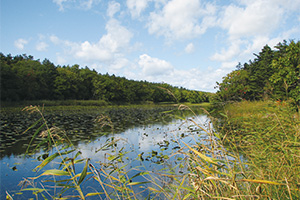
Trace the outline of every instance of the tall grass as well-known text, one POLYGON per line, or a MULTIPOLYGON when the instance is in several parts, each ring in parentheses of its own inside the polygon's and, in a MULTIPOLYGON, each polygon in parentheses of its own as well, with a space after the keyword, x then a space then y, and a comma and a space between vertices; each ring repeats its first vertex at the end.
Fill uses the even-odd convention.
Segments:
MULTIPOLYGON (((37 130, 32 138, 45 136, 45 141, 55 146, 56 150, 37 166, 35 170, 39 171, 54 161, 60 164, 58 168, 44 171, 36 177, 25 179, 22 191, 31 190, 36 197, 59 199, 87 199, 93 197, 100 199, 299 199, 300 167, 299 114, 290 110, 289 106, 282 104, 278 105, 271 102, 243 102, 226 106, 223 116, 227 119, 222 123, 222 127, 216 128, 216 124, 209 123, 205 126, 194 119, 186 119, 186 121, 195 125, 199 131, 205 132, 209 136, 203 141, 195 140, 195 145, 188 144, 182 141, 176 141, 181 148, 168 157, 178 154, 184 157, 176 166, 167 167, 160 171, 155 173, 146 169, 141 161, 141 166, 130 168, 123 164, 127 153, 117 146, 117 139, 113 137, 106 142, 102 148, 108 148, 113 149, 107 163, 102 163, 99 168, 87 158, 82 158, 80 152, 72 145, 63 131, 48 127, 43 115, 37 107, 30 107, 26 110, 40 113, 46 131, 37 130), (87 192, 82 185, 90 180, 98 183, 98 189, 94 192, 87 192), (41 177, 48 177, 37 187, 33 182, 41 177), (186 169, 181 173, 174 173, 178 167, 186 169), (46 183, 53 183, 52 190, 48 189, 46 183), (140 177, 145 181, 137 181, 136 177, 140 177)), ((103 116, 99 118, 99 123, 110 126, 113 133, 114 128, 109 118, 103 116)), ((186 109, 193 111, 188 107, 180 105, 179 109, 186 109)), ((137 155, 137 160, 141 160, 141 155, 137 155)), ((8 193, 8 199, 12 197, 8 193)))
MULTIPOLYGON (((225 111, 227 119, 223 127, 226 138, 227 146, 233 151, 238 152, 246 158, 245 167, 247 164, 246 173, 249 178, 260 180, 271 180, 279 184, 269 184, 257 185, 257 193, 267 198, 274 199, 300 199, 300 116, 292 106, 287 102, 273 102, 269 101, 251 102, 245 101, 243 102, 230 104, 225 107, 225 111)), ((254 189, 255 185, 251 185, 249 189, 254 189)))

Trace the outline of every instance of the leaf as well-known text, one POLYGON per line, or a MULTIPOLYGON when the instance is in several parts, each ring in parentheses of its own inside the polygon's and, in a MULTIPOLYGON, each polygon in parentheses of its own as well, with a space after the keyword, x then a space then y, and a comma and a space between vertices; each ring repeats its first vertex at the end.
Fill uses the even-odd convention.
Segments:
POLYGON ((6 194, 6 200, 13 200, 12 196, 6 191, 7 196, 6 194))
MULTIPOLYGON (((24 154, 28 154, 29 150, 30 147, 33 141, 42 128, 43 126, 44 128, 45 124, 44 122, 35 132, 33 136, 32 137, 31 141, 30 141, 28 146, 26 150, 26 153, 24 154)), ((37 121, 25 131, 24 130, 23 134, 25 133, 37 124, 43 119, 41 118, 37 121)))
POLYGON ((133 176, 132 176, 130 180, 131 180, 136 177, 139 176, 141 176, 146 175, 151 173, 148 172, 140 172, 138 173, 133 176))
POLYGON ((74 180, 72 179, 66 179, 62 180, 45 180, 42 182, 51 182, 55 183, 68 182, 74 180))
POLYGON ((90 193, 86 194, 85 198, 86 197, 95 196, 97 195, 101 195, 105 193, 97 192, 99 193, 90 193))
POLYGON ((57 153, 54 153, 54 154, 48 157, 39 165, 33 170, 35 171, 39 171, 49 163, 61 154, 57 153))
POLYGON ((199 152, 192 148, 188 145, 182 141, 187 147, 202 159, 212 164, 219 166, 218 163, 217 163, 214 161, 209 157, 199 152))
POLYGON ((69 175, 69 173, 65 171, 61 170, 51 169, 53 170, 48 170, 41 174, 41 176, 43 175, 47 175, 62 176, 69 175))
POLYGON ((160 191, 154 188, 150 187, 148 187, 148 189, 158 193, 159 191, 160 193, 160 191))
POLYGON ((65 155, 70 153, 76 150, 74 149, 75 150, 66 151, 68 152, 59 153, 55 153, 52 155, 48 157, 39 165, 33 170, 35 171, 39 171, 49 163, 57 157, 61 155, 65 155))
POLYGON ((33 178, 33 180, 38 178, 42 176, 48 175, 61 176, 67 176, 70 174, 67 172, 62 170, 52 169, 51 170, 47 170, 43 173, 40 175, 36 177, 31 178, 32 180, 33 178))
POLYGON ((36 193, 38 193, 42 192, 47 191, 46 189, 36 188, 27 188, 20 190, 23 191, 32 191, 36 193))
POLYGON ((145 181, 143 182, 132 182, 127 184, 127 185, 131 185, 132 186, 144 184, 151 183, 150 181, 145 181))
POLYGON ((87 174, 87 170, 89 159, 87 159, 86 164, 84 167, 83 171, 82 172, 78 181, 78 185, 80 185, 82 181, 83 181, 87 174))
POLYGON ((183 200, 190 199, 189 197, 193 194, 191 193, 186 194, 183 198, 183 200))
POLYGON ((241 179, 240 181, 244 182, 248 182, 259 183, 264 184, 279 185, 285 185, 283 184, 272 181, 263 180, 259 180, 245 179, 241 179))

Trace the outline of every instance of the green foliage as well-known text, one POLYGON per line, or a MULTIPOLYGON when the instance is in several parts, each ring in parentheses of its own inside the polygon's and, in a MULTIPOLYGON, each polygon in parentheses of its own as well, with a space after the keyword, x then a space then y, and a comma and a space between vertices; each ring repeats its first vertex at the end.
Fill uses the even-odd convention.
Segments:
POLYGON ((279 99, 284 99, 292 98, 299 106, 300 100, 300 46, 300 42, 294 43, 296 42, 292 41, 289 46, 286 47, 284 54, 284 56, 282 56, 272 62, 272 68, 274 69, 275 73, 271 76, 270 80, 275 91, 273 95, 279 99))
POLYGON ((81 69, 79 65, 67 66, 56 66, 46 58, 42 63, 38 60, 34 60, 32 56, 25 55, 12 57, 10 54, 6 56, 0 53, 1 89, 1 101, 8 101, 43 100, 101 100, 106 102, 127 103, 144 102, 148 101, 157 102, 189 102, 194 103, 209 102, 209 93, 189 90, 182 88, 175 87, 165 83, 151 83, 144 81, 137 81, 129 80, 123 77, 116 77, 115 75, 103 74, 98 74, 95 70, 91 70, 87 67, 81 69))
POLYGON ((237 70, 232 72, 225 77, 223 77, 223 79, 222 83, 217 83, 219 88, 219 90, 218 94, 221 98, 224 101, 235 100, 239 100, 243 98, 245 98, 247 90, 248 91, 249 91, 247 83, 249 74, 246 70, 237 70))
POLYGON ((219 91, 216 93, 221 101, 239 100, 243 99, 250 100, 258 100, 270 98, 277 100, 285 100, 290 99, 295 104, 299 106, 300 104, 300 41, 296 42, 292 41, 289 44, 285 41, 275 46, 275 51, 266 45, 256 57, 253 61, 246 63, 242 66, 239 64, 236 70, 223 77, 222 83, 217 83, 219 91))

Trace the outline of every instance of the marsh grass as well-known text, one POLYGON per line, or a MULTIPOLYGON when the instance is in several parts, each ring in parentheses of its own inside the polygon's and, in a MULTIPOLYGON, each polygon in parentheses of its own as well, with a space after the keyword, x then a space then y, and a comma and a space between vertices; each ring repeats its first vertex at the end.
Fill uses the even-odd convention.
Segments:
POLYGON ((245 168, 245 172, 249 178, 260 180, 271 180, 279 184, 260 184, 255 187, 255 184, 250 185, 249 189, 255 189, 258 194, 267 198, 274 199, 300 199, 300 120, 300 116, 292 106, 287 102, 273 102, 269 101, 253 102, 244 101, 239 103, 230 104, 225 107, 225 111, 227 118, 223 131, 227 137, 226 139, 227 145, 233 151, 238 152, 246 157, 245 168))
MULTIPOLYGON (((46 132, 38 129, 32 138, 44 136, 44 141, 55 146, 56 151, 48 154, 45 158, 35 169, 40 174, 35 177, 24 179, 22 192, 31 191, 37 198, 68 199, 87 199, 91 198, 102 199, 299 199, 300 150, 299 135, 299 114, 291 111, 289 107, 275 104, 271 102, 258 102, 254 104, 244 102, 227 106, 225 112, 226 120, 222 127, 217 128, 210 122, 206 125, 199 123, 195 118, 184 119, 195 126, 200 131, 206 134, 205 141, 199 141, 196 137, 193 145, 178 140, 179 150, 168 156, 170 158, 178 154, 183 158, 174 166, 168 166, 156 172, 148 170, 142 162, 140 166, 129 168, 130 163, 124 164, 128 153, 123 148, 116 145, 119 139, 113 137, 106 141, 102 148, 111 150, 108 156, 108 162, 96 165, 88 158, 82 158, 80 151, 76 150, 62 130, 48 127, 43 115, 37 107, 28 107, 27 110, 40 113, 46 132), (84 183, 94 180, 98 185, 93 192, 85 191, 84 183), (53 162, 59 163, 59 167, 41 172, 44 167, 53 162), (177 168, 181 168, 181 173, 176 173, 177 168), (46 177, 41 182, 40 177, 46 177), (39 180, 39 184, 33 182, 39 180)), ((97 121, 104 126, 110 127, 113 134, 115 128, 111 120, 105 116, 100 116, 97 121)), ((191 108, 186 106, 179 106, 179 110, 188 110, 193 112, 191 108)), ((136 161, 141 161, 143 156, 137 155, 136 161)), ((14 198, 7 193, 7 199, 14 198)))

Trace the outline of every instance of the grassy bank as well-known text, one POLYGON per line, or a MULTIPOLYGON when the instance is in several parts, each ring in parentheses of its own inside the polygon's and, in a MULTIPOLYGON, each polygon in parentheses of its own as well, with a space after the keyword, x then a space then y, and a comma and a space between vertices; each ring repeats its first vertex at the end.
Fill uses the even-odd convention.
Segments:
MULTIPOLYGON (((48 112, 66 111, 69 112, 69 111, 78 113, 79 112, 86 112, 95 111, 104 108, 111 108, 116 107, 121 108, 119 107, 129 108, 159 106, 169 106, 171 105, 175 107, 179 106, 173 102, 169 102, 155 103, 150 101, 144 102, 136 102, 135 104, 131 104, 122 102, 117 103, 117 102, 113 103, 100 100, 37 100, 35 101, 25 101, 7 102, 1 101, 0 106, 0 111, 4 113, 22 112, 23 108, 30 105, 34 106, 38 106, 40 110, 48 112)), ((190 103, 184 104, 190 107, 197 107, 208 108, 211 104, 207 102, 202 102, 204 103, 200 103, 194 104, 190 103)))
MULTIPOLYGON (((264 101, 254 102, 244 101, 244 102, 229 104, 225 106, 225 112, 226 122, 222 125, 223 138, 229 148, 233 151, 241 153, 245 157, 248 166, 245 172, 246 176, 252 179, 259 180, 266 180, 275 181, 281 185, 267 184, 256 184, 257 189, 256 193, 261 197, 276 199, 300 199, 300 115, 286 102, 278 102, 264 101)), ((255 187, 255 183, 254 185, 250 187, 255 187)))

